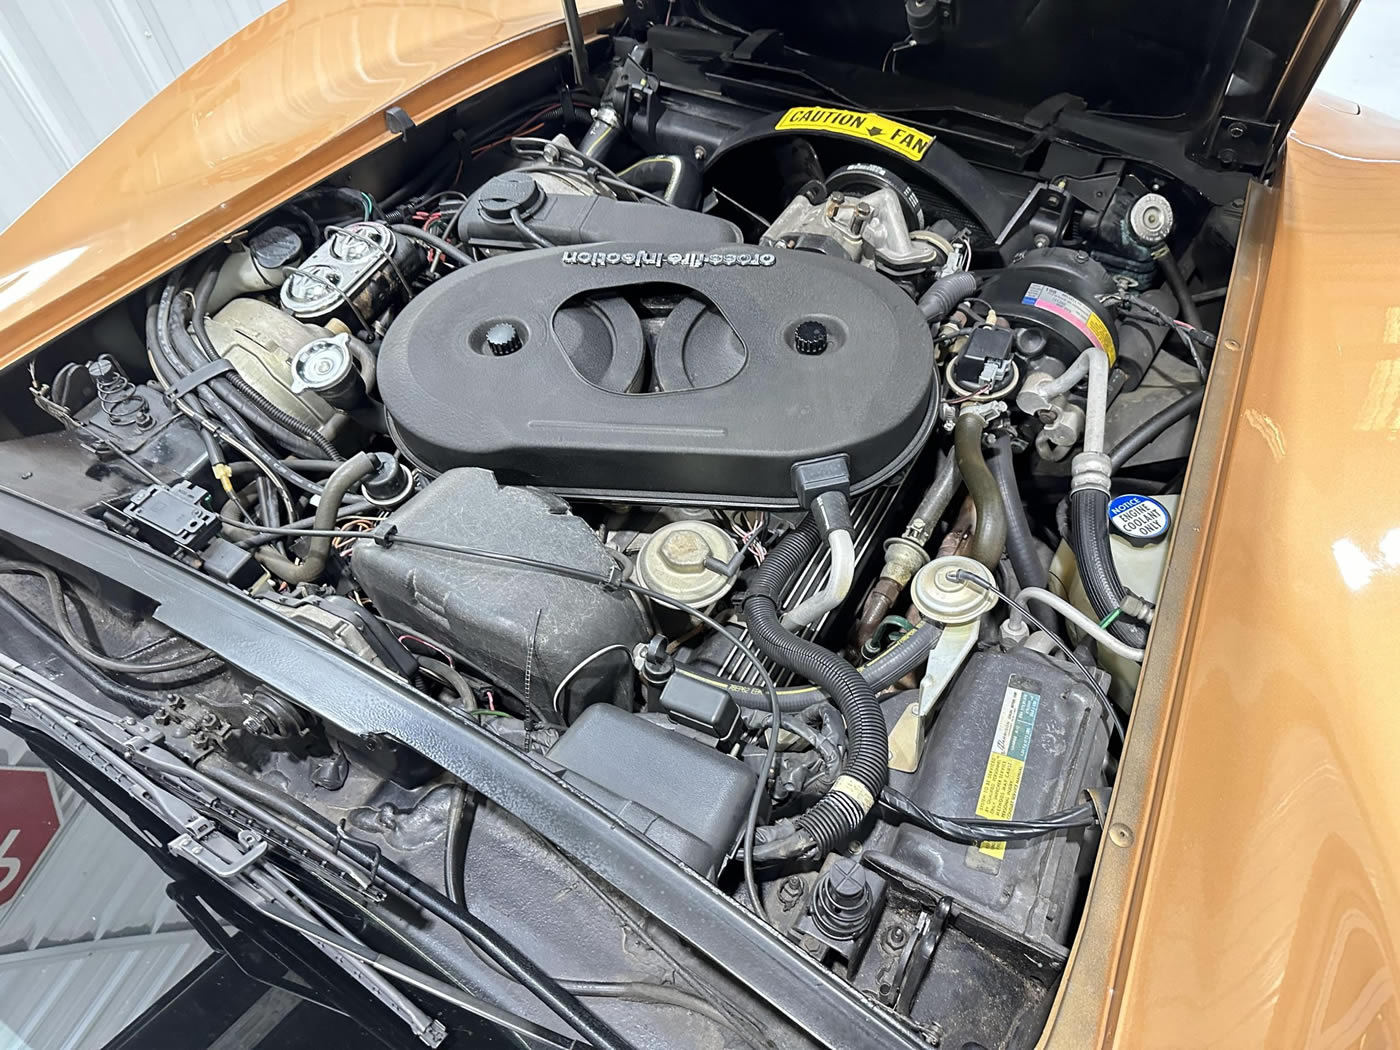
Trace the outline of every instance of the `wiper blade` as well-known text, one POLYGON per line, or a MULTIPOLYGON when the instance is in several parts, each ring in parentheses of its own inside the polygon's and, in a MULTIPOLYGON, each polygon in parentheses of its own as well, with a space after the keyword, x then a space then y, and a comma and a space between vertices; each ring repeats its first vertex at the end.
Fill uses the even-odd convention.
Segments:
POLYGON ((331 947, 405 983, 420 989, 468 1012, 558 1050, 578 1050, 589 1045, 546 1028, 470 994, 449 983, 406 965, 345 936, 289 911, 278 903, 265 903, 258 908, 267 917, 304 934, 307 938, 331 947))
MULTIPOLYGON (((152 778, 149 771, 179 782, 204 810, 229 809, 255 821, 297 854, 307 853, 302 866, 311 874, 346 876, 351 896, 383 901, 384 895, 373 883, 382 878, 410 902, 451 923, 496 959, 507 975, 523 983, 573 1027, 594 1028, 593 1042, 579 1042, 550 1031, 553 1045, 626 1049, 630 1044, 597 1020, 575 997, 468 912, 441 900, 457 917, 432 908, 429 898, 441 896, 386 861, 364 871, 363 845, 348 837, 338 838, 334 851, 315 839, 314 818, 305 830, 282 812, 301 807, 290 795, 278 806, 263 806, 256 797, 236 791, 238 780, 205 773, 163 747, 163 733, 148 722, 107 712, 46 681, 0 652, 0 692, 13 696, 12 720, 39 731, 106 777, 181 833, 167 845, 169 851, 193 863, 259 908, 268 894, 304 912, 315 911, 322 921, 336 925, 330 915, 308 898, 295 899, 285 895, 291 884, 262 862, 270 844, 265 837, 245 828, 233 839, 186 798, 152 778)), ((410 1026, 422 1041, 435 1048, 446 1037, 444 1026, 424 1014, 364 961, 320 940, 317 945, 410 1026)), ((518 1031, 548 1029, 489 1007, 518 1031)), ((279 795, 274 789, 260 789, 266 799, 279 795)), ((339 936, 349 936, 344 927, 338 927, 339 936)))

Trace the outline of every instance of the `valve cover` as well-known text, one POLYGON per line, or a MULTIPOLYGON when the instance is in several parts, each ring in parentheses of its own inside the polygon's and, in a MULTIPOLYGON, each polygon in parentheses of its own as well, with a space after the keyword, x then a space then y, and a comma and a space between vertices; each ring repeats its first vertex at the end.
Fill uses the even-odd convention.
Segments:
POLYGON ((390 326, 379 357, 379 385, 394 437, 407 455, 432 474, 463 465, 490 468, 506 483, 537 485, 568 496, 621 501, 795 507, 790 468, 801 461, 846 453, 854 493, 891 478, 918 452, 933 426, 939 396, 929 327, 912 300, 888 279, 843 259, 743 245, 685 251, 665 246, 612 243, 502 255, 444 277, 416 297, 390 326))

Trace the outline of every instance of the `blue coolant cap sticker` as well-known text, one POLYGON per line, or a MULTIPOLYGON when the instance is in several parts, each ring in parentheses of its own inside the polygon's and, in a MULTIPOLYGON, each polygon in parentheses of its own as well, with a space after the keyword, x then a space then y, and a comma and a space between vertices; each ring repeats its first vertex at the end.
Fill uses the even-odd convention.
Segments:
POLYGON ((1135 545, 1145 545, 1161 540, 1167 535, 1170 525, 1170 517, 1167 508, 1155 499, 1140 495, 1123 495, 1113 499, 1108 506, 1109 523, 1112 528, 1135 545))

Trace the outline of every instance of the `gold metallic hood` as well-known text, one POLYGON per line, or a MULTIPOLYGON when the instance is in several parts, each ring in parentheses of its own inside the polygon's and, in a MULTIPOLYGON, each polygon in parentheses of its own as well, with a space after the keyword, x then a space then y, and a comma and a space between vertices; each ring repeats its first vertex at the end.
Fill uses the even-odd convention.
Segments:
MULTIPOLYGON (((167 87, 95 149, 0 236, 0 368, 8 365, 299 191, 391 139, 383 113, 396 104, 418 123, 562 48, 566 39, 559 0, 288 0, 229 39, 167 87)), ((579 0, 585 32, 594 32, 619 10, 605 0, 579 0)))

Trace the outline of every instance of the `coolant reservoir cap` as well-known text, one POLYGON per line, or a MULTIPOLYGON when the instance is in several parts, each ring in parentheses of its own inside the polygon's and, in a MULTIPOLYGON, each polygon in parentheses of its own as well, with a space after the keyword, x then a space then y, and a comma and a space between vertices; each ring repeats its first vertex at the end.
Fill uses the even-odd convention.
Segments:
POLYGON ((959 574, 965 572, 995 584, 990 571, 978 561, 967 557, 954 555, 936 558, 918 571, 911 584, 911 596, 916 607, 925 618, 947 625, 958 625, 972 622, 995 605, 997 599, 994 593, 962 579, 959 574))
POLYGON ((1109 504, 1108 515, 1110 528, 1134 546, 1145 546, 1159 542, 1167 536, 1170 528, 1170 513, 1164 505, 1151 497, 1134 494, 1124 494, 1113 499, 1109 504))

